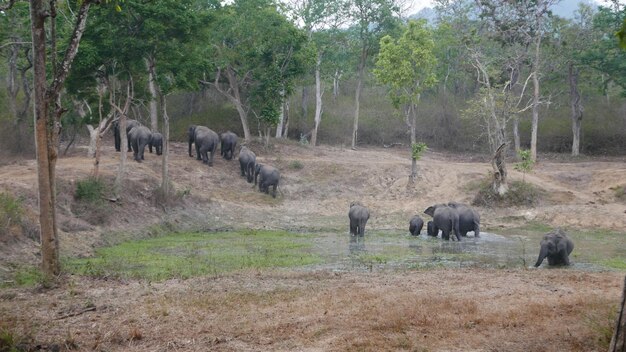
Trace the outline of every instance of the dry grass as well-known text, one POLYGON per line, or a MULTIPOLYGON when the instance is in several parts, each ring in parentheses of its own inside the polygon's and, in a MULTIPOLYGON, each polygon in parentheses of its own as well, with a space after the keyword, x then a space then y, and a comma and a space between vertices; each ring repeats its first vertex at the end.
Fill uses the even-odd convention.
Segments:
POLYGON ((300 273, 255 271, 213 279, 174 280, 160 284, 99 282, 82 279, 71 284, 74 295, 67 295, 69 287, 60 287, 44 293, 19 292, 14 299, 0 301, 0 313, 11 321, 19 332, 30 325, 34 341, 45 344, 71 344, 79 350, 138 351, 162 351, 174 348, 187 351, 293 351, 531 351, 600 351, 606 349, 621 288, 621 275, 616 273, 593 273, 568 270, 492 270, 472 269, 456 270, 443 269, 428 271, 385 272, 363 274, 351 273, 334 274, 327 272, 300 273), (55 321, 56 312, 74 308, 86 301, 96 302, 97 311, 55 321))

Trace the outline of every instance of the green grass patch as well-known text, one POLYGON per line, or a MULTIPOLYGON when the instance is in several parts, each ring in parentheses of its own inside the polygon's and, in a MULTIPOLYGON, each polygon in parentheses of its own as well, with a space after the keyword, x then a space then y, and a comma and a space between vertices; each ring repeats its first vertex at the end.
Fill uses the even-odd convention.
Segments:
POLYGON ((99 277, 132 278, 158 281, 174 278, 185 278, 208 275, 213 276, 246 269, 258 269, 278 267, 293 267, 321 263, 323 259, 310 251, 313 245, 311 236, 280 231, 248 231, 243 232, 201 233, 191 233, 175 234, 162 237, 123 243, 115 246, 99 249, 95 257, 83 259, 69 259, 64 262, 66 270, 78 274, 99 277))
POLYGON ((9 287, 34 287, 41 284, 45 284, 45 277, 39 268, 34 266, 20 266, 13 271, 8 280, 0 284, 0 288, 9 287))
POLYGON ((620 201, 625 202, 626 202, 626 185, 621 185, 623 186, 618 186, 614 188, 613 189, 615 193, 615 198, 620 201))
POLYGON ((487 207, 503 207, 526 206, 531 207, 537 205, 544 195, 545 191, 529 183, 521 181, 513 181, 509 183, 509 191, 502 196, 501 196, 493 191, 490 180, 483 180, 480 184, 477 193, 472 202, 473 205, 487 207))
POLYGON ((104 195, 105 189, 105 183, 99 178, 90 177, 84 180, 80 180, 76 182, 76 189, 74 195, 75 199, 83 201, 94 202, 101 202, 104 195))
POLYGON ((290 168, 288 169, 296 170, 300 170, 304 168, 304 164, 300 161, 298 160, 294 160, 290 162, 288 166, 290 168))
POLYGON ((22 217, 23 213, 22 205, 20 200, 7 193, 0 193, 0 233, 7 233, 10 228, 14 225, 20 225, 22 221, 22 217))

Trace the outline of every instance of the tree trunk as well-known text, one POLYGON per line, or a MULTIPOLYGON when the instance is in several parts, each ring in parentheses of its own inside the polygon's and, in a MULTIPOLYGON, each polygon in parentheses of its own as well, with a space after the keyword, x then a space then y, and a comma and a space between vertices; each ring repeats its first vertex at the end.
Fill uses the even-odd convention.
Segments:
POLYGON ((235 106, 240 118, 242 124, 242 128, 244 133, 244 140, 249 142, 251 137, 247 119, 247 114, 242 103, 240 94, 239 87, 236 76, 230 66, 227 70, 227 77, 229 82, 231 93, 227 96, 235 106))
POLYGON ((306 121, 308 113, 308 109, 309 91, 309 87, 305 85, 305 86, 302 87, 301 108, 302 119, 306 121))
POLYGON ((121 194, 123 193, 123 185, 125 178, 126 167, 127 153, 127 148, 128 142, 126 130, 127 124, 127 120, 126 113, 124 112, 120 114, 119 122, 118 120, 120 135, 120 144, 121 148, 119 165, 114 187, 115 196, 117 199, 121 198, 121 194))
POLYGON ((493 177, 492 188, 496 194, 502 196, 508 192, 507 174, 505 156, 506 158, 506 143, 502 143, 497 149, 492 159, 492 167, 494 171, 493 177))
POLYGON ((88 158, 93 158, 96 156, 97 142, 99 134, 101 119, 100 121, 96 128, 94 128, 91 124, 87 124, 86 126, 89 132, 89 143, 87 155, 88 158))
POLYGON ((513 121, 513 128, 514 146, 516 155, 518 155, 520 150, 521 150, 521 144, 519 130, 519 118, 514 116, 513 121))
POLYGON ((318 129, 321 121, 322 111, 322 96, 320 67, 321 63, 321 53, 317 59, 315 71, 316 91, 315 89, 316 97, 315 113, 314 122, 314 128, 312 132, 311 141, 312 146, 317 146, 317 139, 318 129))
POLYGON ((169 156, 169 117, 167 113, 166 101, 166 97, 161 92, 160 96, 160 100, 162 112, 163 124, 163 135, 162 158, 162 183, 161 187, 165 197, 169 197, 172 191, 170 182, 169 177, 168 162, 169 156))
POLYGON ((277 123, 276 130, 276 138, 281 138, 283 137, 284 117, 285 119, 284 110, 284 105, 285 97, 284 90, 282 90, 281 93, 282 102, 281 103, 281 109, 279 115, 279 122, 277 123))
POLYGON ((541 36, 537 34, 538 36, 535 43, 535 55, 532 66, 533 66, 533 86, 534 90, 533 93, 532 114, 531 137, 531 160, 536 163, 537 159, 537 145, 538 125, 539 115, 540 93, 540 82, 539 78, 540 64, 540 54, 541 36))
POLYGON ((49 88, 47 84, 46 57, 46 36, 45 19, 56 11, 53 7, 51 10, 43 0, 30 0, 30 12, 33 56, 34 78, 34 111, 36 148, 38 172, 38 196, 41 244, 42 270, 45 276, 51 277, 58 274, 60 270, 58 240, 55 206, 55 169, 58 152, 56 145, 58 139, 59 127, 58 120, 64 111, 59 104, 59 93, 68 74, 70 66, 76 55, 79 43, 85 28, 90 4, 90 0, 85 0, 81 3, 74 28, 62 62, 58 67, 53 67, 55 73, 49 88), (51 103, 57 104, 51 117, 51 103))
POLYGON ((570 62, 568 74, 570 89, 570 103, 572 115, 571 114, 573 138, 572 149, 572 156, 578 156, 580 152, 580 132, 584 109, 583 108, 580 93, 578 89, 578 82, 579 72, 577 67, 572 63, 570 62))
POLYGON ((339 85, 339 81, 341 77, 341 73, 339 69, 336 69, 335 73, 333 77, 333 100, 336 100, 338 96, 340 88, 339 85))
POLYGON ((353 149, 355 149, 358 141, 358 127, 360 108, 360 98, 362 87, 364 71, 365 70, 366 50, 363 48, 358 69, 358 73, 356 90, 355 95, 355 107, 353 128, 352 135, 352 141, 351 145, 353 149))
POLYGON ((149 58, 145 60, 148 73, 148 89, 150 94, 149 97, 149 109, 151 126, 151 130, 154 132, 158 131, 158 123, 157 100, 157 92, 155 83, 154 66, 154 62, 153 58, 149 58))
POLYGON ((283 137, 288 138, 289 125, 290 115, 290 106, 289 99, 285 99, 284 106, 284 119, 285 119, 284 124, 283 137))
MULTIPOLYGON (((416 104, 411 103, 408 108, 408 111, 410 123, 410 130, 411 148, 412 152, 413 145, 417 143, 416 134, 416 122, 417 108, 416 104)), ((417 160, 412 154, 412 165, 410 177, 411 182, 415 182, 417 178, 417 172, 418 174, 417 165, 417 160)))
POLYGON ((620 307, 618 315, 616 319, 615 327, 613 335, 610 343, 609 352, 625 352, 626 350, 626 289, 626 277, 625 277, 620 307))

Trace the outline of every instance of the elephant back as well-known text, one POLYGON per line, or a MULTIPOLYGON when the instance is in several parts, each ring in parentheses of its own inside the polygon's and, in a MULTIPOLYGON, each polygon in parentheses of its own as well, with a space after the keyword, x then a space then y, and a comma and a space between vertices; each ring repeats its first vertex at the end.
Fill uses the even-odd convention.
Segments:
POLYGON ((370 215, 369 209, 366 207, 362 205, 357 203, 355 204, 353 203, 350 208, 349 213, 349 218, 353 220, 369 219, 370 215))

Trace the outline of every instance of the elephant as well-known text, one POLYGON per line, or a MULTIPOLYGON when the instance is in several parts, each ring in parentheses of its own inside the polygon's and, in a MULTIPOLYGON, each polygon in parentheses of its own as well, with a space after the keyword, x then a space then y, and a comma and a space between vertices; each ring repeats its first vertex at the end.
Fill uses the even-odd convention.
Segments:
MULTIPOLYGON (((113 127, 115 148, 118 153, 121 149, 121 138, 119 124, 119 120, 114 123, 113 127)), ((128 151, 131 151, 131 144, 130 140, 129 133, 134 127, 141 126, 141 123, 136 120, 128 119, 126 122, 126 129, 128 145, 128 151)))
POLYGON ((549 233, 545 234, 540 244, 540 251, 538 259, 534 266, 538 268, 547 256, 549 266, 560 265, 570 265, 569 256, 574 248, 574 244, 564 231, 559 228, 549 233))
POLYGON ((419 236, 424 224, 423 220, 418 215, 414 215, 411 219, 409 223, 409 230, 412 236, 419 236))
POLYGON ((446 204, 438 204, 429 207, 424 212, 424 213, 433 217, 433 229, 432 233, 437 234, 440 229, 442 232, 442 238, 446 240, 450 240, 450 233, 453 232, 459 242, 461 238, 459 227, 459 215, 457 209, 451 207, 446 204))
POLYGON ((236 146, 238 140, 238 136, 234 133, 230 131, 221 134, 221 155, 224 159, 229 160, 233 158, 236 146))
POLYGON ((213 162, 214 154, 217 149, 219 137, 216 133, 207 127, 203 126, 197 126, 193 125, 188 128, 189 146, 189 156, 193 157, 191 150, 191 145, 195 143, 196 155, 196 160, 202 160, 206 164, 213 167, 213 162), (210 158, 208 154, 210 151, 210 158))
POLYGON ((140 125, 133 128, 129 133, 129 140, 131 143, 135 161, 140 162, 144 159, 144 152, 145 148, 150 142, 152 133, 151 133, 150 129, 144 126, 140 125))
POLYGON ((269 186, 273 186, 273 190, 272 194, 273 198, 276 198, 276 191, 279 184, 280 174, 278 170, 274 167, 261 164, 256 164, 255 169, 255 174, 254 178, 256 186, 257 182, 257 177, 258 179, 259 191, 269 194, 269 186))
POLYGON ((434 229, 434 224, 432 220, 427 222, 427 234, 428 236, 437 237, 438 235, 438 230, 436 233, 434 229))
POLYGON ((252 183, 254 178, 255 170, 256 157, 255 153, 245 146, 242 146, 240 150, 239 157, 238 157, 240 165, 241 171, 241 176, 247 176, 247 183, 252 183))
POLYGON ((155 150, 156 155, 162 155, 163 140, 163 136, 162 134, 158 132, 153 132, 155 133, 152 133, 149 145, 149 152, 152 153, 152 149, 154 146, 155 150))
POLYGON ((472 208, 465 204, 453 202, 449 202, 448 205, 449 206, 456 209, 459 215, 459 230, 462 236, 466 236, 469 231, 474 231, 474 237, 480 237, 480 215, 472 208))
POLYGON ((369 209, 358 202, 351 202, 350 207, 349 214, 348 214, 350 222, 350 235, 355 236, 364 237, 365 227, 370 215, 369 209))

